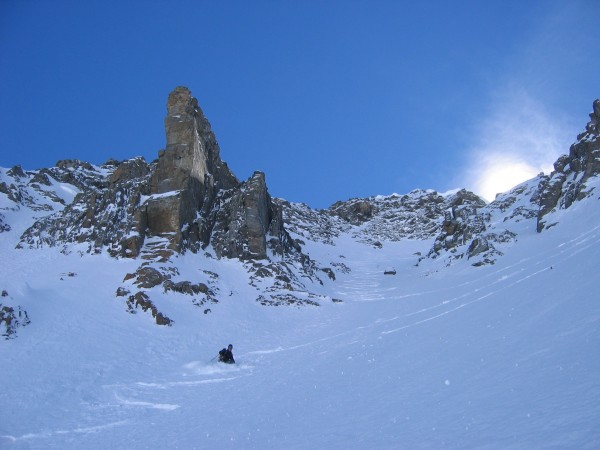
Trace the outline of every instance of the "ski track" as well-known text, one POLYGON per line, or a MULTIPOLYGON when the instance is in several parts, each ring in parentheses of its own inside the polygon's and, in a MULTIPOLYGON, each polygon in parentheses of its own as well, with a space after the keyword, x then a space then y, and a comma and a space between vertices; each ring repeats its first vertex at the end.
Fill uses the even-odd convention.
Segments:
POLYGON ((112 422, 86 427, 78 427, 67 430, 61 429, 53 431, 48 431, 37 433, 28 433, 20 436, 6 435, 0 435, 0 448, 4 448, 3 441, 9 444, 13 444, 22 441, 40 440, 42 439, 47 440, 56 436, 74 434, 91 434, 106 431, 112 428, 124 426, 130 424, 131 420, 119 420, 121 421, 112 422))
POLYGON ((372 266, 363 263, 354 265, 353 276, 345 280, 338 290, 337 294, 350 297, 355 302, 387 301, 394 302, 405 299, 451 291, 477 283, 481 285, 481 280, 492 279, 484 288, 475 288, 453 297, 445 299, 434 305, 401 315, 388 318, 380 318, 360 326, 311 341, 287 347, 279 347, 275 349, 254 351, 246 354, 264 354, 294 350, 336 340, 342 337, 352 335, 363 330, 386 325, 392 322, 424 314, 425 317, 394 328, 385 329, 380 332, 381 337, 435 320, 492 297, 502 291, 546 272, 567 262, 581 252, 593 246, 600 246, 599 225, 552 248, 541 252, 535 257, 523 258, 513 264, 485 274, 481 277, 454 285, 432 290, 395 295, 389 295, 397 288, 383 288, 377 280, 381 278, 381 271, 372 270, 372 266), (540 267, 537 271, 531 272, 531 267, 540 267), (524 272, 528 275, 521 276, 524 272))
MULTIPOLYGON (((269 358, 276 353, 294 351, 313 346, 321 354, 327 353, 318 346, 323 343, 340 341, 344 344, 349 345, 362 342, 361 337, 366 330, 377 330, 380 338, 437 320, 483 301, 501 298, 502 291, 539 276, 564 264, 568 264, 581 252, 600 246, 600 225, 552 247, 541 251, 534 256, 520 259, 499 269, 482 271, 481 276, 449 286, 445 285, 434 289, 399 293, 403 283, 397 282, 394 287, 382 282, 382 272, 365 262, 350 264, 353 269, 351 276, 344 277, 334 293, 356 304, 376 301, 397 302, 399 308, 406 311, 390 317, 360 317, 365 323, 302 342, 241 353, 239 358, 248 362, 231 367, 216 363, 212 364, 193 361, 184 364, 178 371, 160 379, 131 381, 123 383, 102 385, 97 397, 83 407, 82 415, 97 423, 29 433, 16 436, 10 434, 0 435, 0 448, 17 443, 44 440, 50 442, 57 436, 91 434, 109 431, 114 428, 134 425, 139 417, 130 418, 130 411, 155 411, 160 414, 170 414, 182 408, 175 398, 184 396, 187 389, 201 389, 217 384, 228 384, 244 378, 255 376, 255 363, 261 358, 269 358), (438 302, 424 307, 409 301, 417 297, 440 298, 438 302)), ((394 261, 380 261, 379 265, 394 261)), ((593 316, 590 321, 599 320, 593 316)))
MULTIPOLYGON (((232 367, 214 364, 203 364, 197 361, 193 361, 184 365, 179 380, 155 381, 141 381, 117 384, 111 384, 100 386, 105 393, 85 407, 81 412, 82 417, 96 418, 102 416, 114 419, 125 415, 129 416, 131 411, 142 410, 155 410, 160 413, 167 414, 180 409, 181 405, 169 402, 170 398, 181 394, 180 389, 195 389, 214 384, 232 382, 240 378, 250 376, 253 367, 245 364, 232 367), (238 375, 222 376, 229 373, 238 373, 238 375), (166 401, 151 400, 158 397, 166 401), (192 377, 196 379, 184 379, 192 377)), ((0 435, 0 448, 4 448, 4 444, 14 444, 20 442, 30 442, 44 440, 49 443, 55 438, 62 435, 93 434, 108 430, 112 428, 134 425, 138 419, 131 419, 113 420, 108 422, 87 426, 79 426, 69 429, 46 430, 42 432, 30 432, 20 436, 8 435, 0 435)))
MULTIPOLYGON (((202 385, 208 385, 231 382, 240 378, 250 376, 253 367, 245 364, 222 368, 222 364, 217 363, 204 365, 196 361, 185 364, 183 368, 192 373, 183 372, 179 376, 183 378, 197 378, 192 380, 186 379, 159 381, 140 381, 123 384, 104 385, 103 388, 111 394, 117 405, 171 411, 178 409, 180 405, 171 403, 155 402, 144 399, 148 397, 156 397, 156 391, 165 391, 168 399, 168 391, 180 388, 202 387, 202 385), (221 376, 228 373, 240 373, 239 375, 221 376)), ((115 406, 115 403, 106 402, 103 406, 115 406)))

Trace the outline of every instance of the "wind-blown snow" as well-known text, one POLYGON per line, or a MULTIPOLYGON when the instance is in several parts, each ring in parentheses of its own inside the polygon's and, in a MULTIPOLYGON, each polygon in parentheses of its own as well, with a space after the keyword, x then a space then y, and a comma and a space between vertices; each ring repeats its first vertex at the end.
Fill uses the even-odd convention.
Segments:
POLYGON ((54 249, 13 250, 16 231, 5 233, 1 241, 3 258, 0 282, 10 301, 27 309, 32 324, 19 330, 19 338, 0 342, 0 401, 0 448, 18 449, 183 448, 281 449, 346 448, 600 448, 600 299, 597 286, 597 271, 600 260, 600 210, 595 197, 574 204, 569 210, 556 213, 561 223, 540 234, 524 230, 495 265, 474 268, 466 263, 440 269, 425 265, 415 266, 417 251, 428 252, 431 241, 386 242, 382 249, 358 243, 346 234, 339 237, 333 246, 307 242, 304 250, 317 260, 340 254, 352 270, 323 285, 322 293, 344 301, 303 308, 265 307, 257 303, 242 264, 234 260, 217 260, 191 254, 179 257, 177 263, 184 278, 199 279, 205 271, 219 272, 219 291, 226 294, 208 315, 181 296, 166 296, 158 308, 174 321, 173 327, 158 327, 145 314, 129 315, 114 291, 127 271, 135 271, 139 262, 100 255, 62 255, 54 249), (218 350, 232 342, 237 365, 228 366, 213 362, 218 350), (382 275, 387 266, 396 268, 396 276, 382 275))

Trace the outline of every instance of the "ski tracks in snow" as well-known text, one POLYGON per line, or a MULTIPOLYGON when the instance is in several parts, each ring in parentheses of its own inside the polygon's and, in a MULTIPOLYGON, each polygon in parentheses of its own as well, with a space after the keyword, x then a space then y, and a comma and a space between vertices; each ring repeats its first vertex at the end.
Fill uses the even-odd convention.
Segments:
POLYGON ((181 372, 173 376, 176 380, 152 381, 140 381, 124 384, 116 384, 102 386, 109 396, 110 405, 115 406, 170 411, 174 411, 182 406, 177 403, 173 403, 173 399, 182 395, 182 390, 194 388, 200 388, 204 385, 230 382, 239 378, 250 375, 251 366, 243 365, 226 365, 219 363, 210 363, 204 364, 198 361, 192 361, 184 365, 181 372))
MULTIPOLYGON (((22 443, 27 446, 24 448, 31 448, 27 443, 42 440, 48 441, 58 437, 65 437, 70 435, 77 436, 77 435, 94 434, 111 429, 112 428, 125 425, 130 421, 126 420, 118 420, 120 421, 105 423, 100 425, 84 426, 77 426, 71 429, 60 429, 52 431, 46 431, 35 433, 28 433, 21 436, 4 435, 0 435, 0 448, 22 448, 18 446, 22 443)), ((47 445, 44 445, 43 448, 53 448, 51 444, 47 445)))
MULTIPOLYGON (((457 291, 465 287, 473 286, 461 294, 450 298, 442 294, 442 289, 438 290, 443 300, 436 304, 379 322, 388 322, 415 317, 425 316, 417 320, 409 321, 401 326, 382 331, 380 335, 385 335, 398 332, 442 317, 479 302, 490 298, 531 278, 539 276, 563 264, 568 264, 569 260, 585 249, 596 246, 600 247, 600 225, 569 240, 538 254, 535 258, 531 257, 524 258, 513 264, 489 273, 481 277, 475 277, 471 280, 443 290, 457 291)), ((425 293, 412 293, 400 298, 421 295, 425 293)))
POLYGON ((151 417, 155 414, 168 414, 185 406, 185 399, 192 394, 202 397, 203 393, 193 392, 206 386, 222 383, 228 383, 240 378, 250 376, 252 367, 245 364, 231 366, 218 363, 203 363, 196 360, 183 365, 177 372, 163 376, 165 380, 141 381, 100 385, 97 394, 88 394, 87 398, 81 401, 82 408, 78 423, 65 424, 59 429, 30 432, 20 435, 0 435, 0 448, 31 448, 60 448, 59 442, 64 442, 64 440, 86 442, 86 434, 91 438, 114 427, 134 426, 145 418, 151 417))
MULTIPOLYGON (((380 301, 399 302, 399 309, 404 309, 404 312, 392 317, 372 319, 366 324, 304 343, 252 353, 267 353, 292 350, 337 340, 342 336, 359 335, 364 329, 381 328, 380 337, 433 321, 483 301, 502 297, 502 292, 528 280, 539 276, 564 264, 570 264, 570 260, 589 247, 600 247, 600 226, 597 226, 572 238, 529 256, 503 267, 474 275, 467 281, 449 286, 445 285, 435 289, 415 292, 400 292, 406 287, 402 279, 384 275, 380 268, 384 261, 374 265, 363 260, 354 264, 352 274, 343 281, 338 289, 338 295, 356 303, 380 301), (407 300, 413 299, 418 301, 417 297, 422 297, 426 300, 437 297, 441 300, 421 305, 417 303, 408 304, 407 300)), ((389 261, 389 265, 393 267, 393 261, 389 261)), ((363 318, 369 318, 366 313, 363 318)))

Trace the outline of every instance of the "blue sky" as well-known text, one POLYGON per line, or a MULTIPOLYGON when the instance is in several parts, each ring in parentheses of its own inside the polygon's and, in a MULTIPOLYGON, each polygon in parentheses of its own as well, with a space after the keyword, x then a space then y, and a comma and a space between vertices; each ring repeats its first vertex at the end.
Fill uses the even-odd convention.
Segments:
POLYGON ((382 194, 405 193, 415 188, 447 190, 464 186, 488 197, 546 169, 570 146, 587 122, 593 99, 599 98, 600 1, 387 1, 226 1, 28 1, 0 0, 0 167, 20 164, 27 169, 53 166, 58 159, 75 158, 99 164, 111 158, 124 159, 140 155, 151 162, 165 143, 163 122, 168 94, 177 85, 189 86, 210 121, 221 148, 221 155, 241 181, 255 170, 265 171, 270 194, 323 209, 338 200, 382 194))

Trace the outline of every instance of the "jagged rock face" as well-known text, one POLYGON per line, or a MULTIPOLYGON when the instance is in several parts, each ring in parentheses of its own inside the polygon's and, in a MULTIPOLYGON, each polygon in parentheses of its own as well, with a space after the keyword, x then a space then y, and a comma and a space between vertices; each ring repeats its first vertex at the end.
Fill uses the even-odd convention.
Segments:
POLYGON ((178 87, 168 96, 167 107, 167 115, 165 119, 166 141, 166 150, 160 153, 158 163, 151 180, 151 193, 158 194, 178 190, 191 190, 200 202, 196 207, 201 208, 201 203, 205 188, 230 189, 235 187, 240 183, 220 158, 220 150, 209 123, 199 106, 197 101, 186 87, 178 87))
POLYGON ((358 226, 354 234, 360 241, 376 245, 380 245, 379 241, 397 241, 401 239, 425 239, 435 236, 440 230, 445 211, 465 205, 470 205, 476 208, 485 206, 486 202, 476 195, 464 189, 450 195, 444 196, 435 191, 430 190, 426 191, 418 189, 404 195, 393 195, 385 197, 379 196, 366 199, 353 199, 346 202, 337 202, 329 208, 328 213, 338 217, 354 226, 358 226))
POLYGON ((166 139, 166 151, 160 153, 157 166, 151 180, 151 193, 156 194, 179 190, 197 189, 200 197, 204 179, 208 172, 207 165, 207 154, 200 140, 198 130, 198 117, 201 113, 189 90, 179 87, 169 95, 167 105, 167 115, 165 119, 166 139))
POLYGON ((6 224, 4 215, 0 213, 0 233, 10 231, 11 229, 10 225, 6 224))
POLYGON ((111 161, 104 165, 108 167, 113 166, 114 170, 111 174, 108 179, 110 186, 114 186, 123 183, 138 179, 141 179, 147 176, 149 172, 149 167, 143 158, 136 158, 120 163, 115 161, 111 161))
MULTIPOLYGON (((125 162, 109 161, 100 168, 75 160, 59 161, 56 168, 36 172, 34 179, 38 183, 51 185, 50 179, 74 185, 81 191, 72 203, 65 206, 64 210, 39 220, 22 236, 22 245, 33 246, 48 245, 53 246, 66 243, 87 243, 89 252, 100 252, 105 247, 112 256, 137 257, 166 260, 173 254, 190 250, 195 252, 214 241, 218 256, 243 259, 266 258, 268 245, 277 253, 299 248, 292 243, 285 231, 280 209, 272 202, 267 190, 263 174, 256 174, 242 185, 221 159, 219 147, 208 121, 187 88, 178 87, 169 96, 165 121, 167 144, 166 149, 160 152, 158 160, 150 166, 140 157, 125 162)), ((1 185, 16 201, 25 202, 27 190, 1 185)), ((13 169, 12 177, 29 177, 18 167, 13 169)))
POLYGON ((131 314, 136 314, 138 306, 143 312, 149 311, 154 319, 157 325, 168 326, 172 326, 173 321, 164 315, 160 312, 158 310, 148 296, 148 295, 141 291, 140 291, 133 295, 129 296, 126 303, 128 310, 131 314))
POLYGON ((273 202, 267 190, 264 173, 255 172, 251 178, 245 182, 227 198, 222 199, 223 203, 216 213, 212 244, 219 257, 239 258, 243 260, 267 259, 267 243, 272 244, 273 251, 280 252, 298 248, 293 246, 289 237, 284 227, 280 209, 273 202))
POLYGON ((5 306, 0 303, 0 332, 4 339, 10 339, 14 338, 19 328, 28 325, 30 321, 26 311, 24 311, 19 305, 15 308, 9 306, 5 306))
POLYGON ((13 301, 6 290, 2 290, 0 302, 0 335, 4 337, 6 340, 15 338, 18 330, 21 327, 27 326, 31 322, 26 311, 19 306, 10 306, 2 304, 6 300, 13 301))
POLYGON ((353 225, 359 225, 367 221, 373 217, 374 211, 374 205, 367 200, 354 200, 356 201, 344 202, 337 202, 329 209, 332 213, 349 222, 353 225))
MULTIPOLYGON (((128 275, 116 292, 117 297, 125 297, 127 310, 133 313, 139 309, 151 312, 157 324, 170 325, 172 321, 159 311, 154 297, 159 290, 194 296, 193 303, 199 306, 217 301, 210 284, 171 280, 177 271, 171 256, 187 251, 198 252, 211 244, 217 257, 236 258, 248 262, 252 278, 261 284, 263 268, 269 267, 268 273, 279 273, 268 295, 260 296, 262 302, 296 304, 295 296, 288 291, 295 289, 307 291, 289 267, 302 267, 308 276, 317 280, 323 272, 290 237, 285 228, 281 205, 273 202, 268 192, 264 174, 257 172, 246 182, 240 183, 220 157, 218 144, 207 120, 188 89, 179 87, 170 94, 167 104, 166 131, 167 148, 160 152, 158 160, 149 165, 141 158, 120 162, 112 160, 100 167, 74 160, 59 161, 56 167, 28 173, 17 166, 8 174, 16 183, 1 182, 0 189, 14 202, 36 208, 36 190, 44 191, 44 187, 63 182, 79 194, 67 202, 60 198, 54 198, 40 206, 47 213, 22 234, 20 246, 62 246, 64 252, 83 251, 96 254, 106 251, 113 256, 142 259, 139 269, 128 275), (275 263, 268 258, 279 255, 275 263), (284 259, 294 262, 288 267, 284 259), (137 292, 129 293, 135 287, 137 292)), ((3 229, 9 226, 0 215, 0 225, 3 229)))
POLYGON ((431 249, 425 258, 435 259, 443 256, 447 258, 447 264, 456 259, 480 257, 473 265, 489 264, 494 262, 492 256, 501 254, 494 246, 494 242, 508 242, 514 235, 505 230, 499 235, 493 232, 488 231, 488 226, 491 216, 490 208, 494 209, 473 193, 461 190, 449 198, 447 203, 449 207, 445 209, 440 231, 437 235, 431 249))
POLYGON ((88 252, 99 252, 105 247, 112 256, 137 256, 144 239, 145 221, 138 209, 141 197, 148 194, 147 187, 147 178, 150 170, 143 158, 136 158, 122 163, 111 162, 99 168, 87 164, 74 161, 60 161, 56 167, 51 169, 44 169, 34 176, 33 180, 44 178, 67 184, 75 184, 80 190, 72 202, 59 211, 35 222, 21 237, 21 246, 37 247, 44 246, 56 246, 61 244, 78 243, 86 245, 88 252))
POLYGON ((200 241, 206 246, 209 236, 201 234, 195 221, 199 212, 207 213, 213 205, 214 200, 219 191, 237 187, 240 183, 220 158, 218 145, 209 123, 199 106, 197 101, 186 87, 177 87, 168 97, 165 124, 167 145, 165 150, 160 152, 158 161, 150 179, 150 189, 152 196, 146 203, 147 224, 149 233, 164 236, 170 234, 170 247, 177 252, 189 248, 195 250, 200 241))
POLYGON ((554 170, 549 177, 545 177, 540 185, 540 196, 539 200, 540 206, 538 216, 537 230, 541 231, 551 225, 546 223, 545 216, 555 208, 565 209, 571 206, 574 201, 580 200, 591 194, 586 189, 586 181, 591 177, 600 173, 600 100, 594 100, 593 109, 588 123, 584 132, 577 136, 577 142, 571 146, 569 154, 561 156, 554 164, 554 170))

